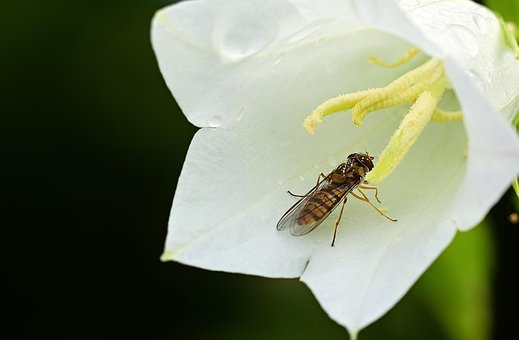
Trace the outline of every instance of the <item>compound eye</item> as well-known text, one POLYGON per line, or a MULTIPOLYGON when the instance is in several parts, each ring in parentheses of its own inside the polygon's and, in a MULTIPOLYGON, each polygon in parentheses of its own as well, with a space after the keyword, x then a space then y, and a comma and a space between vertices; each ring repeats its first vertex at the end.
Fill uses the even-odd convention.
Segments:
POLYGON ((348 158, 352 158, 355 157, 356 154, 355 153, 348 155, 347 159, 348 158))

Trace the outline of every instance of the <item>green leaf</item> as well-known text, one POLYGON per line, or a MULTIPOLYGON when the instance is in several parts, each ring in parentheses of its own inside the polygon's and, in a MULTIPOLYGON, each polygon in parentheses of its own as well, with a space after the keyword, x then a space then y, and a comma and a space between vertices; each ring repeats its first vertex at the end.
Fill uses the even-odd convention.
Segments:
POLYGON ((496 15, 499 20, 502 33, 503 33, 503 37, 506 44, 509 48, 513 50, 516 55, 516 59, 519 59, 519 47, 518 43, 514 34, 509 28, 507 24, 503 18, 500 14, 501 13, 495 12, 496 15))
POLYGON ((519 181, 517 177, 516 177, 513 182, 512 184, 516 194, 518 197, 519 199, 519 181))
MULTIPOLYGON (((513 182, 512 185, 515 192, 518 198, 519 198, 519 181, 518 177, 516 177, 513 182)), ((519 131, 519 113, 518 111, 515 115, 515 116, 513 119, 513 126, 517 129, 515 130, 519 131)))
POLYGON ((501 13, 505 21, 513 22, 519 25, 519 0, 484 0, 485 5, 494 11, 501 13))

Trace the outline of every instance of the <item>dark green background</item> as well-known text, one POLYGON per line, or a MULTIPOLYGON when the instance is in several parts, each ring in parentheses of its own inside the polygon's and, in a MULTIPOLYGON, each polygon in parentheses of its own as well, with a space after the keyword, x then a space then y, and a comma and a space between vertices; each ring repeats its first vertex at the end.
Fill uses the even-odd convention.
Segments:
MULTIPOLYGON (((0 85, 2 122, 0 126, 2 190, 1 201, 3 266, 8 288, 2 305, 9 315, 4 333, 14 330, 14 338, 121 339, 241 339, 245 337, 256 339, 345 339, 346 331, 328 318, 307 288, 296 280, 277 280, 212 272, 159 261, 166 235, 168 215, 175 187, 188 146, 196 128, 189 124, 176 105, 161 77, 149 41, 149 27, 154 11, 166 5, 168 1, 110 1, 60 0, 22 1, 2 0, 0 4, 1 80, 0 85)), ((495 338, 499 338, 517 320, 517 280, 513 276, 518 270, 518 227, 507 223, 506 217, 512 208, 509 194, 492 213, 491 234, 496 250, 493 274, 494 306, 492 314, 495 338)), ((448 274, 439 263, 435 266, 389 314, 361 333, 361 339, 440 339, 448 336, 426 294, 428 283, 448 274)))

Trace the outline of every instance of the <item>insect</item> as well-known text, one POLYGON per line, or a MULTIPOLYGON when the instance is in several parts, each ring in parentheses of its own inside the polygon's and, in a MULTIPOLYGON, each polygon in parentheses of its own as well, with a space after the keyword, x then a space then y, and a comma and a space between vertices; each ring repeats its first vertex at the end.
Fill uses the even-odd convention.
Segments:
POLYGON ((297 202, 282 216, 277 225, 277 231, 288 229, 293 236, 302 236, 312 231, 324 221, 339 204, 342 200, 343 203, 337 220, 335 224, 331 246, 334 246, 338 226, 341 219, 345 203, 349 194, 358 199, 368 203, 379 213, 386 218, 392 221, 398 221, 387 216, 371 202, 361 189, 371 190, 375 190, 375 198, 380 203, 377 188, 363 185, 368 183, 364 180, 367 173, 374 167, 373 162, 374 157, 371 156, 367 153, 353 153, 348 156, 346 162, 342 163, 334 170, 326 176, 322 173, 318 177, 316 186, 304 195, 294 195, 289 191, 287 192, 293 196, 302 198, 297 202), (353 192, 353 190, 357 190, 360 196, 353 192))

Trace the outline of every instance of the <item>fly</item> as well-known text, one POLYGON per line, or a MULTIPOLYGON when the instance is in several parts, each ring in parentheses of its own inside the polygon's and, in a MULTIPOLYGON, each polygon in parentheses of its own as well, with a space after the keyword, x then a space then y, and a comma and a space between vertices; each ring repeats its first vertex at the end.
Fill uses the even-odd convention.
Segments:
POLYGON ((348 194, 371 205, 375 210, 390 221, 398 221, 387 216, 378 208, 372 203, 361 189, 371 190, 375 190, 375 197, 378 202, 381 203, 378 197, 378 189, 375 187, 365 186, 367 183, 364 179, 367 173, 374 167, 373 162, 374 157, 370 156, 366 153, 353 153, 348 156, 346 162, 342 163, 328 175, 320 174, 318 178, 316 186, 304 195, 295 195, 288 191, 293 196, 302 198, 297 202, 282 216, 277 225, 277 231, 288 229, 293 236, 302 236, 312 231, 324 221, 339 204, 342 201, 341 209, 337 220, 335 224, 331 246, 334 246, 338 226, 341 219, 345 203, 346 203, 348 194), (353 190, 357 190, 360 195, 353 192, 353 190))

